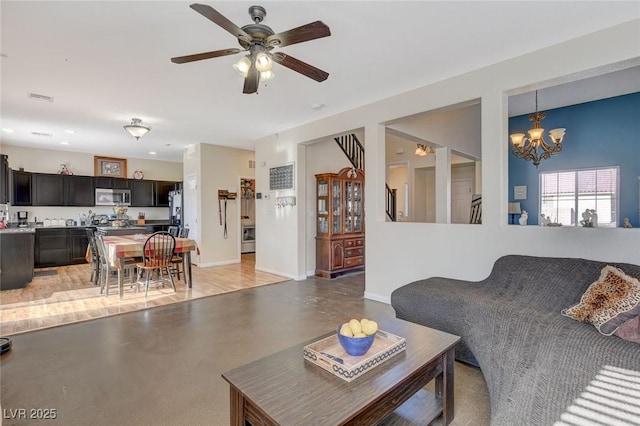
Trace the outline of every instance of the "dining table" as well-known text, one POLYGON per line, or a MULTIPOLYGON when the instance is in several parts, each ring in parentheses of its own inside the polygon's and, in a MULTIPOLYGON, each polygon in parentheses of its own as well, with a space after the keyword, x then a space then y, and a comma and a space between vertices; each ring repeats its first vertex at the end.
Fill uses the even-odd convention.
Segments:
MULTIPOLYGON (((103 236, 103 242, 104 242, 107 260, 110 265, 118 269, 118 284, 120 299, 123 295, 124 281, 124 275, 125 263, 127 259, 139 257, 143 257, 144 245, 148 238, 152 234, 135 234, 133 235, 103 236)), ((182 254, 185 282, 188 288, 192 288, 191 254, 192 250, 198 252, 196 241, 192 239, 175 237, 176 244, 174 252, 182 254)))

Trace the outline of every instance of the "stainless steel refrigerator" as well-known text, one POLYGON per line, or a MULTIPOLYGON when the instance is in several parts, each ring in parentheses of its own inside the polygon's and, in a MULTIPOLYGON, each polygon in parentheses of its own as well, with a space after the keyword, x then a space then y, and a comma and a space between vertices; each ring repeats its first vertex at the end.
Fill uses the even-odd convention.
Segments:
POLYGON ((169 192, 170 215, 170 219, 171 225, 178 226, 182 226, 183 220, 183 204, 182 189, 177 189, 169 192))

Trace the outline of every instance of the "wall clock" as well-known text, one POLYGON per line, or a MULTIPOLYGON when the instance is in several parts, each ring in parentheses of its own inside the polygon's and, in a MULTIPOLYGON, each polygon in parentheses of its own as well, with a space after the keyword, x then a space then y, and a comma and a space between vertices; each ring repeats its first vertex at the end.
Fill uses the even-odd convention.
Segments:
POLYGON ((135 170, 133 174, 133 178, 137 180, 142 180, 144 177, 143 172, 140 170, 135 170))

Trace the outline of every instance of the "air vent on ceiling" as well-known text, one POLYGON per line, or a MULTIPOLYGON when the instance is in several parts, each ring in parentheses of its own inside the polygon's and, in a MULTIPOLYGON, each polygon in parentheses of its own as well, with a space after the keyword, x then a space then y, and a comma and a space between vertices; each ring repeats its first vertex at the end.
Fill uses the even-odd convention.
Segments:
POLYGON ((249 160, 249 168, 251 169, 255 169, 255 161, 253 160, 249 160))
POLYGON ((53 101, 53 97, 48 96, 39 94, 32 93, 28 93, 28 98, 32 100, 42 101, 44 102, 48 102, 52 103, 53 101))
POLYGON ((40 137, 46 137, 50 138, 54 135, 48 133, 38 132, 31 132, 32 135, 40 137))

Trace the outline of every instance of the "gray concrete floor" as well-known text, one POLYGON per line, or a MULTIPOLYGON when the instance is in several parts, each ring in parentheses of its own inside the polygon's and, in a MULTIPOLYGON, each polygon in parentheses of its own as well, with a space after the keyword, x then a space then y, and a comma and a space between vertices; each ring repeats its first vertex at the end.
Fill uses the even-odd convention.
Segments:
MULTIPOLYGON (((365 317, 373 319, 383 316, 395 316, 390 305, 363 299, 364 275, 358 274, 331 281, 313 278, 298 282, 290 281, 132 313, 13 336, 13 349, 0 358, 0 398, 4 425, 35 424, 34 420, 20 420, 8 418, 18 409, 55 409, 56 420, 43 420, 42 424, 82 425, 229 425, 229 388, 220 373, 331 331, 346 317, 365 317)), ((456 362, 455 379, 455 425, 489 425, 489 400, 486 385, 479 370, 456 362)))

